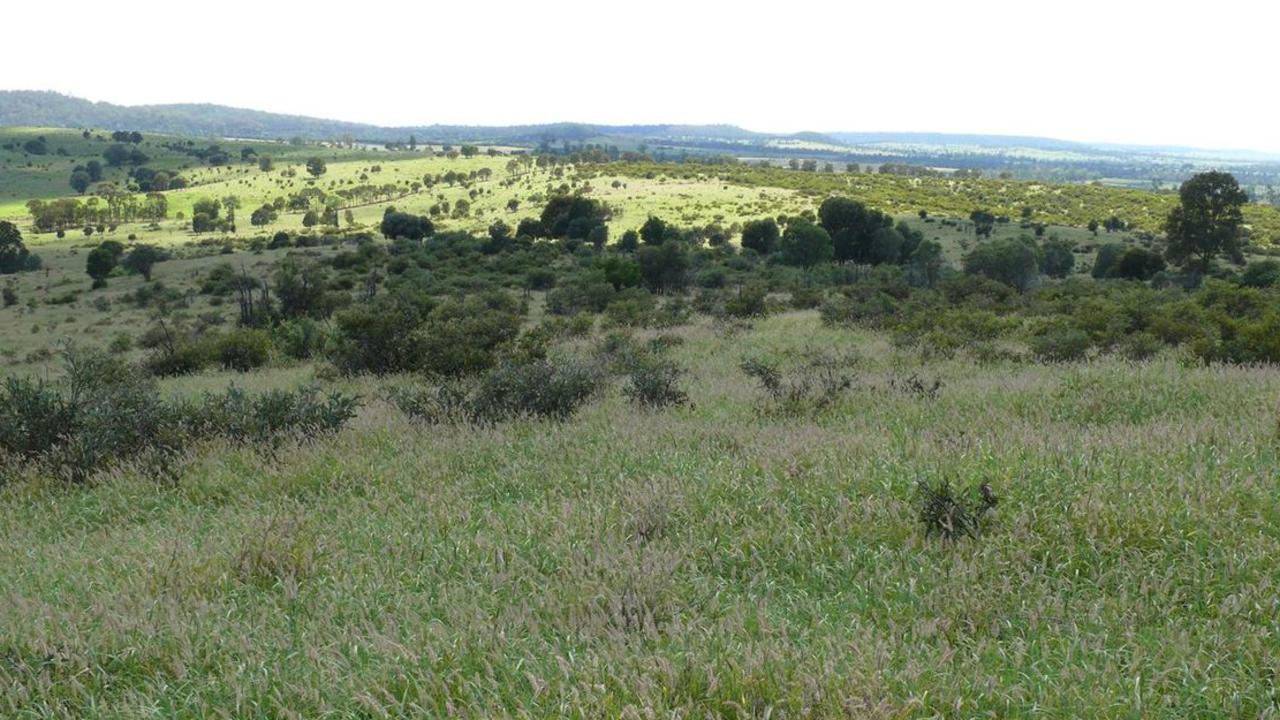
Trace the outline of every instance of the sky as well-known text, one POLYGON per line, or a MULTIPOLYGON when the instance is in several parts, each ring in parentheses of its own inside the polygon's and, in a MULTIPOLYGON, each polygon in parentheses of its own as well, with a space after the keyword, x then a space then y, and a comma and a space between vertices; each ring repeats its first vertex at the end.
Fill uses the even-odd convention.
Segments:
POLYGON ((1280 95, 1276 80, 1280 3, 1259 1, 1038 0, 884 0, 880 2, 792 0, 784 3, 649 0, 631 3, 542 0, 535 2, 289 2, 226 0, 207 4, 118 0, 108 4, 75 1, 52 4, 15 2, 2 15, 9 28, 52 29, 6 33, 0 43, 0 89, 39 89, 121 104, 203 102, 391 126, 441 124, 499 125, 570 121, 611 124, 728 123, 759 131, 905 131, 1032 135, 1083 141, 1280 151, 1280 95))

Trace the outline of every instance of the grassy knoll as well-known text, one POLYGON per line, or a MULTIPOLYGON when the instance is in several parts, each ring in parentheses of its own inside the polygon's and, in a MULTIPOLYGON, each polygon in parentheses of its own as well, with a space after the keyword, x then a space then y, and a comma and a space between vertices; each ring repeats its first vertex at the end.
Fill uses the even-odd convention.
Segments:
MULTIPOLYGON (((484 428, 419 425, 380 397, 398 379, 337 381, 366 399, 358 418, 335 438, 268 451, 212 443, 183 456, 177 482, 159 484, 137 469, 116 469, 87 486, 69 488, 20 473, 0 489, 0 533, 9 549, 0 562, 0 714, 9 717, 292 717, 479 716, 976 717, 1262 717, 1275 712, 1277 660, 1275 558, 1280 550, 1276 410, 1280 373, 1272 368, 1186 367, 1169 354, 1139 365, 1111 359, 1057 366, 921 359, 872 332, 824 328, 813 312, 786 313, 731 332, 703 318, 672 332, 684 339, 669 355, 686 368, 691 404, 668 411, 636 411, 614 386, 567 423, 519 421, 484 428), (740 357, 808 346, 857 354, 854 389, 824 413, 791 416, 763 415, 758 391, 736 366, 740 357), (985 534, 951 543, 925 537, 911 502, 917 481, 949 477, 961 486, 987 481, 1002 499, 985 534), (943 383, 936 398, 897 389, 910 373, 943 383)), ((165 381, 165 392, 185 395, 236 383, 252 390, 295 385, 315 372, 303 365, 235 376, 212 374, 165 381)), ((596 340, 583 338, 566 350, 584 353, 596 340)))

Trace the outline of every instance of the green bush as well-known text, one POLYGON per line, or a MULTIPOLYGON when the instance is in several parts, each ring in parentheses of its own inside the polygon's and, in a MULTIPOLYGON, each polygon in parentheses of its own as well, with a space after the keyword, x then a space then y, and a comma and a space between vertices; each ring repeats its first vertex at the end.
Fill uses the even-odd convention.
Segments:
POLYGON ((317 387, 310 386, 292 390, 270 390, 258 396, 252 396, 233 386, 220 394, 206 394, 199 403, 185 406, 182 410, 183 421, 196 437, 219 436, 238 442, 262 439, 276 445, 289 437, 308 437, 337 431, 353 417, 358 406, 358 398, 337 393, 322 394, 317 387))
POLYGON ((368 373, 379 374, 416 370, 420 362, 421 350, 417 334, 431 308, 431 300, 406 293, 379 296, 372 302, 358 304, 336 316, 337 331, 331 359, 339 371, 348 374, 368 373))
POLYGON ((1280 261, 1270 259, 1250 263, 1240 276, 1239 281, 1242 286, 1254 288, 1268 288, 1280 285, 1280 261))
POLYGON ((166 453, 181 446, 182 434, 172 409, 162 402, 154 382, 120 360, 103 352, 70 348, 63 353, 65 376, 57 386, 24 379, 12 379, 6 384, 0 417, 0 447, 7 453, 46 462, 58 475, 80 482, 99 469, 127 457, 139 457, 148 452, 166 453))
POLYGON ((354 413, 357 399, 333 393, 323 398, 311 387, 294 392, 278 390, 253 398, 232 387, 225 395, 209 395, 199 402, 173 403, 164 400, 155 381, 117 358, 99 351, 71 349, 64 352, 64 377, 56 384, 10 377, 0 389, 0 453, 43 464, 59 476, 79 482, 126 459, 142 461, 151 469, 165 470, 169 458, 195 441, 224 436, 239 441, 260 440, 277 442, 289 435, 309 435, 339 429, 354 413))
POLYGON ((407 415, 433 424, 466 422, 489 424, 520 417, 563 421, 570 417, 597 392, 600 384, 599 372, 593 367, 577 361, 540 359, 526 362, 504 362, 481 377, 467 380, 447 379, 433 386, 394 390, 390 395, 391 400, 407 415))
POLYGON ((724 302, 724 312, 731 317, 765 317, 768 313, 766 302, 768 291, 767 286, 757 283, 740 286, 736 291, 730 291, 724 302))
POLYGON ((1078 328, 1064 325, 1052 325, 1033 335, 1029 343, 1033 354, 1039 359, 1046 362, 1070 362, 1083 359, 1091 346, 1088 334, 1078 328))
POLYGON ((270 358, 272 345, 270 337, 266 331, 251 329, 239 329, 217 338, 214 342, 214 352, 223 369, 246 372, 266 365, 270 358))
POLYGON ((286 357, 297 360, 305 360, 320 356, 326 348, 328 340, 328 332, 323 324, 309 318, 300 318, 281 322, 274 330, 275 343, 286 357))
POLYGON ((417 370, 431 375, 454 377, 476 374, 494 366, 503 348, 511 344, 519 334, 524 309, 510 296, 503 293, 491 293, 486 295, 445 301, 428 313, 422 328, 415 334, 420 354, 417 370))
POLYGON ((674 361, 662 358, 647 356, 633 362, 629 375, 629 382, 623 389, 624 395, 633 403, 645 408, 654 409, 683 404, 688 401, 688 394, 679 386, 683 371, 674 361))
POLYGON ((206 337, 202 338, 177 337, 170 343, 154 346, 151 353, 144 359, 143 366, 150 374, 161 377, 165 377, 197 373, 211 365, 218 356, 216 339, 206 337))
POLYGON ((1149 332, 1139 332, 1127 336, 1119 343, 1119 349, 1122 356, 1131 361, 1143 361, 1149 359, 1157 354, 1163 346, 1160 340, 1149 332))
POLYGON ((581 362, 540 360, 532 363, 500 365, 481 379, 473 403, 474 414, 477 419, 493 422, 512 417, 563 420, 567 419, 595 394, 599 386, 598 371, 581 362))
POLYGON ((819 288, 801 286, 791 289, 789 302, 791 307, 796 310, 806 310, 816 308, 822 305, 825 299, 825 293, 819 288))

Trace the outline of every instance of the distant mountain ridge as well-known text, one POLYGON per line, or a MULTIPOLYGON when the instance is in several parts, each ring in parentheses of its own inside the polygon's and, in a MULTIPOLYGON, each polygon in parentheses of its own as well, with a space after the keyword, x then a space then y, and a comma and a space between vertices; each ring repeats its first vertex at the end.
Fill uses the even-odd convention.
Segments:
POLYGON ((371 142, 406 142, 412 134, 419 143, 484 143, 521 145, 599 143, 633 147, 642 144, 716 152, 776 155, 780 145, 806 146, 827 145, 826 153, 877 157, 885 146, 955 147, 976 146, 995 151, 1024 149, 1055 152, 1231 158, 1268 162, 1280 161, 1280 155, 1244 150, 1223 151, 1182 147, 1160 147, 1078 142, 1041 137, 919 132, 801 132, 786 134, 761 133, 726 124, 702 125, 666 124, 608 125, 569 122, 504 126, 433 125, 390 127, 208 104, 174 104, 127 106, 87 100, 51 91, 0 90, 0 126, 20 126, 138 130, 144 132, 203 137, 327 140, 346 138, 371 142))
MULTIPOLYGON (((669 139, 705 139, 758 142, 794 136, 757 133, 729 125, 690 125, 668 124, 614 126, 567 122, 532 125, 496 126, 435 125, 391 127, 266 112, 211 104, 180 104, 128 106, 86 100, 50 91, 0 91, 0 126, 39 126, 73 128, 126 129, 165 134, 273 139, 298 136, 310 140, 330 140, 347 135, 366 142, 406 141, 411 134, 420 142, 483 142, 535 144, 545 142, 586 142, 605 137, 669 139)), ((813 135, 806 132, 795 137, 813 135)))

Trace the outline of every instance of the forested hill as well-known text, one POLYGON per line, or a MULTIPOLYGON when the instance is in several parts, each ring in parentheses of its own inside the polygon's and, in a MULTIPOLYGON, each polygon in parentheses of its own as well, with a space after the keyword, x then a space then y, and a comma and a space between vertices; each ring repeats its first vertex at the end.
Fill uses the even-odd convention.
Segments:
POLYGON ((488 127, 437 125, 406 127, 387 127, 236 108, 210 104, 186 104, 127 106, 91 101, 47 91, 0 91, 0 126, 129 129, 143 132, 205 137, 236 137, 270 139, 299 137, 309 140, 327 140, 347 136, 362 141, 405 141, 411 135, 424 142, 483 142, 528 144, 597 141, 604 137, 667 140, 695 139, 734 142, 765 142, 771 139, 812 139, 815 134, 773 135, 757 133, 728 125, 674 125, 670 124, 610 126, 578 123, 561 123, 488 127))
POLYGON ((144 132, 207 137, 214 136, 268 138, 301 136, 310 139, 325 139, 347 134, 363 137, 369 132, 377 130, 374 126, 271 113, 207 104, 124 106, 82 99, 45 91, 0 91, 0 126, 17 126, 115 129, 124 128, 144 132))

